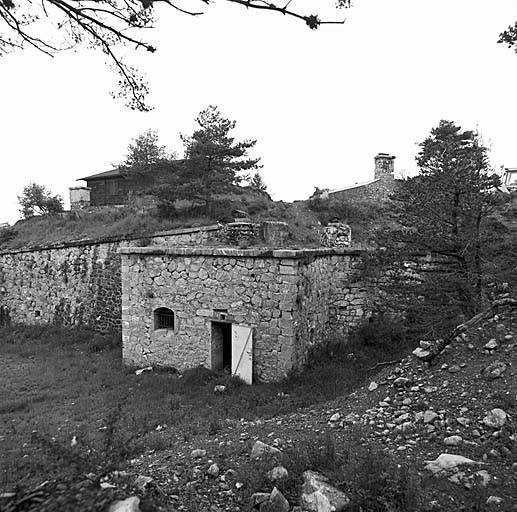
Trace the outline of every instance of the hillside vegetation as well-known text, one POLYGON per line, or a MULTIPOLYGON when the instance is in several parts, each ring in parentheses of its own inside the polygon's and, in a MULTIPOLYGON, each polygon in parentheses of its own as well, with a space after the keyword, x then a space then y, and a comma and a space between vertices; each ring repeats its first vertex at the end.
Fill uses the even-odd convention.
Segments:
POLYGON ((239 188, 235 194, 220 199, 215 205, 211 217, 193 208, 178 209, 174 214, 164 215, 144 202, 139 200, 135 204, 121 207, 91 207, 83 210, 69 211, 54 215, 38 216, 19 221, 11 227, 0 230, 0 250, 7 250, 42 247, 53 244, 68 243, 90 239, 94 240, 105 239, 112 237, 145 237, 155 232, 183 228, 202 226, 235 221, 235 210, 247 213, 251 222, 259 222, 263 220, 283 221, 288 223, 291 236, 289 245, 293 247, 311 247, 319 245, 319 229, 335 219, 351 224, 353 241, 366 241, 371 226, 379 219, 382 206, 368 202, 346 204, 334 201, 299 201, 292 203, 271 200, 267 194, 239 188))

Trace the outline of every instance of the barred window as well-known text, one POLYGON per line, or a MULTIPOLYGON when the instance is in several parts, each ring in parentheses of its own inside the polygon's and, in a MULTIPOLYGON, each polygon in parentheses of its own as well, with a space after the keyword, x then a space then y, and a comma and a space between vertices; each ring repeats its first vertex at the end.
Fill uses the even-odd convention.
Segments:
POLYGON ((154 313, 154 326, 155 330, 158 329, 174 329, 174 312, 167 308, 162 307, 155 310, 154 313))

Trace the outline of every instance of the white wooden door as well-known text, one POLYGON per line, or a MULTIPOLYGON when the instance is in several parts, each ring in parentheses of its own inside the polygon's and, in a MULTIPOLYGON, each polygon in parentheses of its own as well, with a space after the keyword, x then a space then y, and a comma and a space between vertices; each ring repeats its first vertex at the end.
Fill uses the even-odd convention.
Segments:
POLYGON ((232 375, 235 375, 239 377, 248 384, 252 384, 253 358, 253 351, 252 328, 247 326, 232 324, 232 375))

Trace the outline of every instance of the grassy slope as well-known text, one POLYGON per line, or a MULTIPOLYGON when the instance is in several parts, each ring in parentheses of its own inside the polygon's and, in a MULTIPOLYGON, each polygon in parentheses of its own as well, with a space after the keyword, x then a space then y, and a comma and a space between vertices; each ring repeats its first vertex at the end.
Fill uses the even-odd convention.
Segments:
MULTIPOLYGON (((139 453, 143 450, 167 448, 167 437, 156 433, 156 426, 165 424, 183 434, 185 441, 194 436, 210 436, 222 429, 228 420, 269 418, 348 393, 363 381, 369 368, 381 357, 387 357, 381 350, 356 351, 355 355, 347 357, 354 347, 348 347, 323 365, 316 362, 301 375, 281 383, 244 386, 224 375, 216 375, 207 370, 194 370, 180 378, 173 372, 145 372, 139 376, 122 367, 120 349, 116 341, 93 333, 53 328, 30 327, 11 330, 3 327, 0 333, 0 359, 2 363, 0 409, 0 489, 17 483, 33 483, 41 480, 41 475, 61 477, 71 472, 69 465, 55 464, 46 452, 54 438, 64 447, 69 446, 72 436, 76 435, 80 442, 101 450, 106 438, 105 427, 115 426, 117 439, 128 449, 112 456, 125 458, 139 453), (228 385, 227 393, 219 395, 212 392, 216 384, 228 385), (126 442, 134 434, 135 441, 126 442)), ((78 467, 79 472, 91 472, 95 467, 78 467)))
POLYGON ((292 203, 276 202, 263 195, 242 192, 230 196, 218 205, 212 216, 178 213, 169 217, 160 216, 155 211, 135 206, 119 208, 111 207, 93 208, 76 212, 66 212, 58 216, 48 217, 38 217, 20 221, 10 228, 0 231, 0 250, 5 250, 36 247, 54 243, 68 242, 87 239, 100 239, 110 237, 131 236, 146 236, 154 232, 179 228, 214 224, 219 221, 228 222, 233 220, 234 210, 248 211, 251 220, 257 222, 268 220, 287 222, 291 235, 289 243, 291 247, 308 247, 319 246, 319 229, 336 217, 352 226, 353 241, 365 241, 373 224, 379 220, 382 208, 373 203, 363 203, 351 206, 329 202, 315 206, 306 201, 299 201, 292 203))

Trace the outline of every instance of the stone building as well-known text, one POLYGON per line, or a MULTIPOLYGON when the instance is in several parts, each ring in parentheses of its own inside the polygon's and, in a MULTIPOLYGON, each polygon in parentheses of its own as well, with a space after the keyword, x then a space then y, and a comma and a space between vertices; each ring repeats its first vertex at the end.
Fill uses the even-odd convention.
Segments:
POLYGON ((503 180, 503 184, 506 188, 509 191, 513 191, 517 190, 517 168, 505 168, 504 173, 503 180))
POLYGON ((374 175, 372 180, 347 186, 346 187, 332 190, 326 189, 319 191, 317 196, 323 199, 328 198, 343 200, 386 200, 396 187, 396 181, 394 177, 394 163, 395 157, 385 153, 380 153, 374 157, 375 164, 374 175))
POLYGON ((122 248, 122 330, 124 363, 131 366, 168 366, 180 369, 201 365, 217 370, 227 370, 249 382, 278 380, 304 364, 312 347, 330 340, 346 338, 349 329, 361 321, 368 307, 367 290, 357 282, 357 268, 360 258, 360 251, 345 248, 301 250, 147 247, 122 248))

